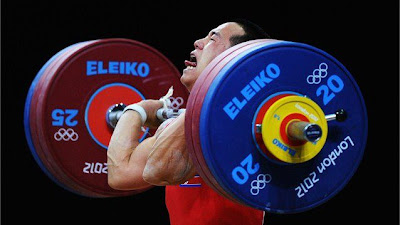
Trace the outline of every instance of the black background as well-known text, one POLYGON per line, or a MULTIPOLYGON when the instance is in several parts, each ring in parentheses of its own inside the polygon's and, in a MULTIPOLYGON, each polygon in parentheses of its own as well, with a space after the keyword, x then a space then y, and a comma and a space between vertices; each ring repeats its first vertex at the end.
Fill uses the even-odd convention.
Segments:
POLYGON ((228 2, 206 1, 187 1, 179 3, 142 1, 77 1, 9 1, 2 1, 2 32, 1 117, 2 128, 1 159, 2 223, 7 224, 22 224, 27 218, 29 223, 54 224, 61 222, 68 224, 169 224, 164 201, 164 188, 155 188, 145 193, 129 197, 109 199, 94 199, 77 196, 62 189, 45 176, 33 159, 27 146, 23 129, 23 115, 24 103, 28 89, 37 72, 50 57, 63 48, 75 43, 95 39, 117 37, 134 39, 153 46, 169 58, 181 72, 196 39, 205 36, 209 30, 232 18, 246 18, 262 26, 273 38, 306 43, 324 50, 342 62, 352 74, 363 92, 369 115, 369 137, 363 160, 353 178, 339 194, 321 206, 303 213, 287 215, 266 214, 266 224, 289 224, 360 223, 378 221, 384 224, 398 224, 399 214, 399 152, 399 105, 398 91, 399 77, 399 25, 398 2, 378 1, 320 1, 316 2, 294 1, 234 1, 228 2))

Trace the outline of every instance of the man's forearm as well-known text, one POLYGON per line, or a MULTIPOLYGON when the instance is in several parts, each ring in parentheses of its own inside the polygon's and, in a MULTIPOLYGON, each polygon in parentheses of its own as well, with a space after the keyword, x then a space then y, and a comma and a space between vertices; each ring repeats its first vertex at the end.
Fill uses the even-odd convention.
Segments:
POLYGON ((141 133, 141 119, 139 114, 135 111, 129 110, 122 115, 117 124, 115 128, 109 144, 107 153, 108 175, 109 182, 123 175, 125 170, 129 169, 129 163, 133 150, 138 146, 141 133))
POLYGON ((136 112, 131 110, 124 113, 119 120, 117 125, 114 130, 113 134, 110 140, 108 151, 108 155, 113 156, 111 159, 115 160, 118 163, 127 163, 131 154, 133 150, 139 143, 141 132, 141 120, 140 115, 136 112))

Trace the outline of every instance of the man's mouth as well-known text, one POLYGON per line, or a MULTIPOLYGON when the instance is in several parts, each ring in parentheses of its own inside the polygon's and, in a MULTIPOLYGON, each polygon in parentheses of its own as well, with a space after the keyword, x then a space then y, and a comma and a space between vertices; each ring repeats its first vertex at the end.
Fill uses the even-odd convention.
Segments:
POLYGON ((196 67, 197 65, 197 60, 195 55, 194 54, 190 54, 190 56, 189 60, 185 60, 185 66, 187 66, 187 69, 192 69, 196 67))

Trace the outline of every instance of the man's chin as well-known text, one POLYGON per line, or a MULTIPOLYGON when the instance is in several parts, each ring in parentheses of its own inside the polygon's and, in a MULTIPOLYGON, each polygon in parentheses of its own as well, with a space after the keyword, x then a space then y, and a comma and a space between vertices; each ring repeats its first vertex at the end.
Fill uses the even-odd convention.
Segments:
POLYGON ((190 81, 193 80, 189 78, 191 77, 187 74, 186 75, 184 71, 180 79, 181 83, 188 89, 189 93, 192 87, 192 83, 194 83, 190 81))

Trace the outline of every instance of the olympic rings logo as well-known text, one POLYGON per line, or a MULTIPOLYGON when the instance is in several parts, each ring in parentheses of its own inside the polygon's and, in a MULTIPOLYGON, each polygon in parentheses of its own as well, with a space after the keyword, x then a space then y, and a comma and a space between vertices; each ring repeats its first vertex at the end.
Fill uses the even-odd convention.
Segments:
POLYGON ((272 176, 268 174, 259 174, 257 177, 257 179, 252 181, 251 183, 251 187, 250 191, 252 195, 258 195, 260 191, 266 187, 266 184, 270 183, 272 179, 272 176))
POLYGON ((182 106, 184 102, 184 101, 182 97, 176 97, 178 98, 170 97, 169 98, 169 99, 171 103, 169 106, 170 108, 175 109, 179 109, 181 105, 182 106))
POLYGON ((54 135, 54 139, 57 141, 77 141, 79 137, 79 135, 71 128, 66 129, 62 128, 60 128, 54 135))
POLYGON ((325 63, 321 63, 319 66, 319 68, 314 70, 312 75, 309 75, 307 78, 307 82, 310 84, 319 84, 322 80, 322 78, 325 78, 328 74, 327 69, 328 71, 328 65, 325 63))

